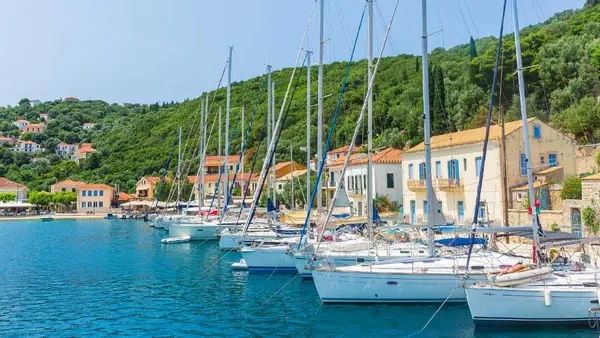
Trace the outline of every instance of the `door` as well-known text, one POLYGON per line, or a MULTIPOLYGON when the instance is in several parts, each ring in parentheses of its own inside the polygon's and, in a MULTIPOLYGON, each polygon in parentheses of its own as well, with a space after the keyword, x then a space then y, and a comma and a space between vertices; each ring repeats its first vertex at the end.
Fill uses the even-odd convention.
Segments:
POLYGON ((458 222, 464 222, 464 205, 463 201, 458 201, 458 222))
POLYGON ((582 237, 581 218, 581 213, 579 209, 577 208, 572 208, 571 211, 571 221, 572 233, 580 237, 582 237))
POLYGON ((411 224, 416 224, 416 202, 413 200, 411 200, 410 203, 411 222, 411 224))
POLYGON ((487 221, 487 212, 486 203, 484 202, 480 202, 480 203, 478 211, 478 221, 484 223, 487 221))
POLYGON ((548 158, 549 166, 552 167, 556 167, 557 165, 557 154, 548 154, 548 158))

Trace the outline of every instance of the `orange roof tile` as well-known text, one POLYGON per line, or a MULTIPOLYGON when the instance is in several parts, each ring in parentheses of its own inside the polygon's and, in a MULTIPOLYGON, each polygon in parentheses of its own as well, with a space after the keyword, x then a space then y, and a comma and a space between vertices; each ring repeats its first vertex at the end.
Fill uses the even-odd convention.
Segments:
MULTIPOLYGON (((209 155, 205 157, 205 166, 209 166, 213 167, 215 166, 224 165, 223 164, 225 160, 225 156, 209 155)), ((239 155, 228 155, 227 158, 228 165, 230 164, 234 164, 238 163, 239 159, 239 155)))
MULTIPOLYGON (((461 145, 475 144, 484 141, 486 128, 484 127, 455 132, 431 137, 431 149, 438 149, 461 145)), ((521 120, 514 121, 505 123, 505 134, 507 135, 521 128, 522 124, 521 120)), ((500 140, 502 133, 501 126, 497 125, 490 126, 489 140, 500 140)), ((424 151, 424 143, 420 143, 405 152, 409 153, 424 151)), ((527 122, 531 122, 537 118, 529 118, 527 122)))
POLYGON ((86 184, 86 182, 80 181, 76 181, 67 179, 56 183, 53 185, 82 185, 86 184))
MULTIPOLYGON (((218 173, 216 174, 205 174, 204 177, 204 182, 216 182, 218 179, 219 175, 218 173)), ((244 181, 248 181, 250 177, 250 173, 238 173, 236 177, 236 182, 240 182, 243 178, 244 181)), ((199 179, 198 176, 188 176, 188 180, 191 182, 195 182, 199 179)), ((230 184, 233 179, 234 175, 234 173, 229 173, 228 178, 230 184)), ((251 177, 255 178, 259 175, 255 174, 251 177)), ((224 179, 224 176, 221 178, 224 179)))
POLYGON ((131 195, 124 192, 119 192, 118 195, 112 198, 112 201, 122 202, 126 202, 134 198, 135 197, 131 195))
POLYGON ((88 189, 92 188, 101 189, 114 189, 110 186, 105 184, 83 184, 76 187, 78 190, 83 189, 88 189))
MULTIPOLYGON (((345 162, 346 156, 342 156, 328 164, 328 167, 343 166, 345 162)), ((352 154, 350 157, 349 163, 353 163, 355 161, 360 160, 364 158, 366 159, 368 154, 364 153, 358 153, 356 154, 352 154)))
POLYGON ((19 188, 27 190, 29 189, 24 185, 19 183, 14 182, 3 177, 0 177, 0 188, 19 188))
MULTIPOLYGON (((327 152, 327 154, 346 153, 347 153, 348 149, 349 149, 350 145, 346 145, 327 152)), ((361 148, 361 146, 354 145, 353 152, 356 152, 360 150, 361 148)))
MULTIPOLYGON (((389 163, 402 163, 401 152, 400 150, 392 148, 387 148, 380 151, 373 155, 372 158, 373 163, 378 163, 382 164, 389 163)), ((368 160, 367 156, 366 156, 352 162, 348 165, 356 165, 367 164, 368 160)))

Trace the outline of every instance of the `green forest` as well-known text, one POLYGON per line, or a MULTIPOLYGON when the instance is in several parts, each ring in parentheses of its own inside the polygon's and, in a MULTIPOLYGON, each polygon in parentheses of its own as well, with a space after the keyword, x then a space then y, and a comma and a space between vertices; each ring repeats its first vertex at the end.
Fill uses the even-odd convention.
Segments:
MULTIPOLYGON (((33 161, 41 156, 12 151, 7 147, 0 148, 0 176, 25 184, 32 190, 48 191, 51 184, 67 178, 95 183, 118 184, 121 190, 132 192, 141 175, 159 175, 171 151, 178 129, 182 125, 185 154, 183 166, 188 175, 195 175, 198 168, 197 148, 199 129, 212 130, 208 153, 217 153, 217 126, 211 129, 220 107, 225 108, 225 87, 216 91, 201 93, 198 98, 181 102, 146 104, 111 104, 101 101, 57 100, 31 106, 28 99, 21 100, 16 106, 0 107, 0 133, 18 138, 18 129, 12 123, 20 116, 32 122, 39 122, 39 113, 47 113, 51 118, 44 133, 20 135, 22 139, 34 140, 47 149, 43 155, 49 161, 33 161), (60 141, 68 143, 91 142, 98 152, 77 164, 54 155, 54 147, 60 141), (205 99, 207 94, 211 103, 207 127, 199 124, 200 101, 205 99), (88 121, 98 124, 93 130, 83 130, 81 126, 88 121)), ((521 29, 521 40, 525 73, 528 115, 548 122, 554 127, 570 135, 579 143, 600 143, 600 107, 598 100, 600 89, 600 6, 589 0, 583 9, 558 13, 545 22, 521 29)), ((485 37, 449 49, 437 48, 430 52, 430 95, 433 135, 482 126, 485 122, 494 69, 497 37, 485 37)), ((377 147, 405 148, 422 141, 422 95, 421 60, 419 56, 402 54, 383 58, 375 81, 374 94, 374 142, 377 147)), ((331 149, 344 145, 350 141, 366 93, 367 61, 362 60, 352 63, 337 124, 334 128, 331 149)), ((307 154, 299 149, 306 143, 306 73, 304 69, 299 77, 299 82, 281 138, 276 156, 278 161, 289 161, 292 146, 296 162, 304 162, 307 154)), ((514 34, 506 34, 503 40, 502 59, 498 86, 501 90, 495 100, 494 121, 498 121, 498 110, 503 110, 506 121, 520 118, 516 69, 514 34)), ((232 83, 230 131, 237 130, 230 143, 231 152, 240 152, 240 109, 244 106, 248 123, 264 76, 232 83)), ((247 141, 246 171, 250 170, 252 159, 258 155, 257 172, 265 152, 267 99, 264 85, 257 107, 256 117, 247 141)), ((329 130, 347 63, 337 62, 324 66, 324 133, 329 130)), ((276 111, 279 112, 292 69, 286 68, 274 72, 276 111)), ((317 67, 313 67, 311 84, 312 104, 316 103, 317 83, 317 67)), ((316 149, 316 106, 312 114, 312 150, 316 149)), ((360 145, 366 141, 366 123, 357 141, 360 145)), ((173 155, 169 169, 170 175, 177 164, 177 156, 173 155)))

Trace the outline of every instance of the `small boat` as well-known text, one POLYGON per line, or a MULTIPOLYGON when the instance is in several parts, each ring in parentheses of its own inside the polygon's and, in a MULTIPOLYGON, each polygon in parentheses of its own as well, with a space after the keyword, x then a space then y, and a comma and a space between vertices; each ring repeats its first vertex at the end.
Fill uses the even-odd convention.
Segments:
POLYGON ((106 219, 116 219, 115 215, 114 215, 110 213, 108 214, 103 218, 106 219))
POLYGON ((49 222, 54 220, 54 219, 51 215, 48 215, 44 216, 40 216, 40 220, 43 222, 49 222))
POLYGON ((180 237, 172 237, 161 239, 161 243, 164 244, 174 244, 190 242, 191 240, 191 236, 182 236, 180 237))

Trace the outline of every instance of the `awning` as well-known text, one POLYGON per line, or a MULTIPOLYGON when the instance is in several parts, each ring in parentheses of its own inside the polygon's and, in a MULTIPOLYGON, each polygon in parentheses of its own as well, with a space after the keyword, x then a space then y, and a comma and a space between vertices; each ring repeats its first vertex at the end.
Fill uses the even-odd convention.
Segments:
POLYGON ((1 203, 0 201, 0 209, 5 208, 29 208, 37 206, 34 204, 22 202, 13 202, 1 203))
MULTIPOLYGON (((540 236, 539 239, 540 243, 554 242, 557 241, 567 241, 580 240, 580 237, 572 233, 556 231, 544 231, 545 236, 540 236)), ((517 236, 530 239, 533 239, 533 231, 524 232, 518 232, 507 234, 502 234, 497 237, 513 236, 517 236)))

